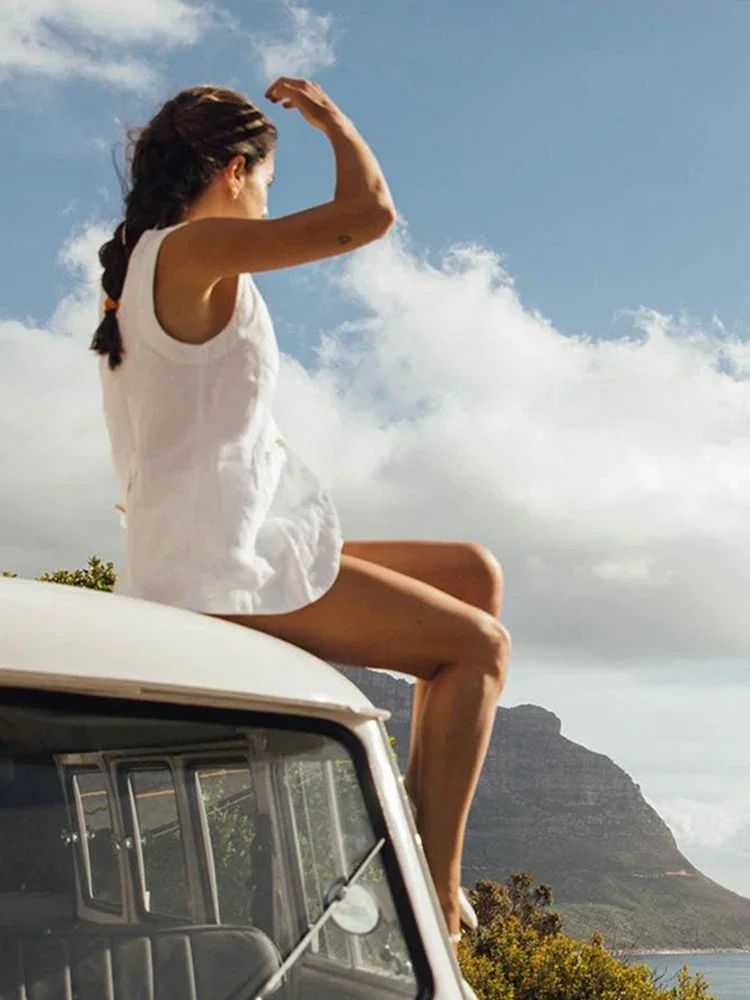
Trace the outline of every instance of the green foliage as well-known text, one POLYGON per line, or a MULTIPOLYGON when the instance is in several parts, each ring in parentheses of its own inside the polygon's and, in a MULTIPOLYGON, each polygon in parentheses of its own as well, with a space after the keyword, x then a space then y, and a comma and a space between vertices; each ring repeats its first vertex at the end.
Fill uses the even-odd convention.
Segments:
POLYGON ((551 909, 552 893, 550 887, 542 884, 534 888, 532 876, 525 872, 511 875, 506 884, 502 885, 488 880, 480 880, 470 895, 480 923, 475 936, 475 948, 479 954, 487 955, 491 953, 495 936, 509 919, 514 918, 524 927, 537 931, 541 937, 548 937, 561 932, 561 918, 551 909))
MULTIPOLYGON (((87 568, 75 571, 59 570, 52 573, 45 573, 33 579, 42 582, 50 582, 86 588, 101 591, 112 591, 116 580, 116 574, 114 570, 114 564, 110 562, 103 564, 97 556, 90 556, 87 568)), ((2 578, 17 578, 18 574, 8 571, 2 571, 2 578)))
POLYGON ((245 767, 230 769, 224 773, 219 769, 212 773, 202 773, 200 784, 211 843, 222 923, 239 924, 252 924, 253 894, 259 876, 255 869, 255 821, 257 813, 254 791, 248 771, 245 767))
POLYGON ((660 985, 655 974, 647 965, 622 963, 605 949, 601 935, 594 935, 590 941, 576 941, 563 934, 561 918, 551 909, 552 895, 548 885, 534 887, 531 875, 524 872, 513 875, 504 886, 485 880, 479 881, 470 896, 480 922, 477 931, 465 934, 459 947, 459 960, 465 977, 475 990, 479 1000, 714 1000, 701 973, 691 974, 685 965, 672 985, 660 985))

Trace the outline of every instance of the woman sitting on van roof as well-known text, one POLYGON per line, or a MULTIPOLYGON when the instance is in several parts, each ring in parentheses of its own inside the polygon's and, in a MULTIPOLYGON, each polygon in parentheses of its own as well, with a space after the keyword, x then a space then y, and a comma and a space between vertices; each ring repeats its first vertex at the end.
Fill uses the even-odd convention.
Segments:
POLYGON ((115 470, 124 493, 127 563, 114 589, 118 593, 182 607, 276 635, 335 663, 399 671, 416 677, 410 757, 405 778, 428 862, 454 945, 472 914, 459 883, 466 823, 508 669, 511 639, 499 621, 503 584, 500 566, 489 552, 477 544, 421 541, 344 541, 336 508, 318 480, 286 444, 271 415, 280 357, 269 312, 251 275, 344 254, 384 236, 397 216, 381 167, 351 121, 314 82, 281 77, 265 93, 271 102, 296 111, 330 140, 336 162, 336 192, 330 201, 278 219, 268 219, 268 189, 273 182, 277 129, 263 112, 239 92, 202 85, 178 92, 134 138, 124 218, 100 252, 105 312, 90 347, 98 353, 105 416, 115 470))

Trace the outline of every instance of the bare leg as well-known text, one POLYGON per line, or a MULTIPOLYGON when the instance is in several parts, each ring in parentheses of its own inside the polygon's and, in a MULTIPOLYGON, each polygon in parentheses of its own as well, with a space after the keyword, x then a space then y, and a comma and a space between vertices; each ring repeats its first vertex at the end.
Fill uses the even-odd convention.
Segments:
POLYGON ((281 637, 327 660, 355 666, 369 666, 404 672, 430 682, 430 695, 423 706, 420 731, 420 823, 423 846, 450 933, 460 930, 457 898, 466 819, 486 752, 498 699, 506 677, 511 638, 495 618, 419 580, 344 553, 338 580, 320 600, 299 610, 283 615, 214 615, 281 637))
MULTIPOLYGON (((434 541, 347 541, 344 547, 345 552, 420 580, 486 612, 496 618, 501 615, 504 583, 501 567, 492 554, 482 547, 472 543, 434 541)), ((407 792, 419 811, 420 795, 419 783, 421 717, 430 682, 418 678, 414 685, 410 733, 410 751, 404 781, 407 792)))
POLYGON ((429 682, 418 678, 414 685, 410 731, 410 740, 409 757, 404 777, 404 785, 407 793, 415 806, 418 820, 419 814, 420 790, 419 786, 420 772, 420 737, 422 725, 422 714, 427 693, 429 689, 429 682))

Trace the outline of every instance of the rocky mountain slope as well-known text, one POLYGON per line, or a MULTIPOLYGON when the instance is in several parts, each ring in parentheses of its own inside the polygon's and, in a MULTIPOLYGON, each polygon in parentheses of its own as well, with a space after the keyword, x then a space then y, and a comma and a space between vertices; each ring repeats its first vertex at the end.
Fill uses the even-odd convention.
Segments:
MULTIPOLYGON (((481 877, 503 881, 510 873, 525 870, 552 887, 556 909, 563 915, 565 932, 575 937, 588 937, 598 929, 610 947, 648 949, 750 948, 750 901, 709 880, 680 852, 668 827, 643 797, 637 784, 613 761, 561 736, 561 719, 539 706, 526 705, 500 711, 470 818, 464 858, 464 884, 472 885, 481 877)), ((407 762, 412 689, 410 683, 379 671, 341 669, 376 704, 393 712, 387 728, 396 739, 396 751, 403 770, 407 762)))

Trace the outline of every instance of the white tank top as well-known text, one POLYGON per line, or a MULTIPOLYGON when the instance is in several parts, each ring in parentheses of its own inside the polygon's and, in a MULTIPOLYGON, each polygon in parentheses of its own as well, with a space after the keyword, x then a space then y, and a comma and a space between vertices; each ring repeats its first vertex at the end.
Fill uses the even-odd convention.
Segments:
POLYGON ((338 572, 343 541, 337 511, 314 475, 285 444, 271 413, 280 355, 268 309, 250 274, 240 275, 234 312, 227 326, 204 345, 185 344, 166 334, 155 316, 153 295, 155 264, 163 238, 178 226, 144 232, 131 255, 117 315, 125 352, 121 365, 111 372, 106 354, 98 359, 103 405, 115 473, 122 490, 121 521, 126 530, 126 565, 118 575, 113 592, 204 612, 272 614, 292 611, 316 600, 333 584, 338 572))

